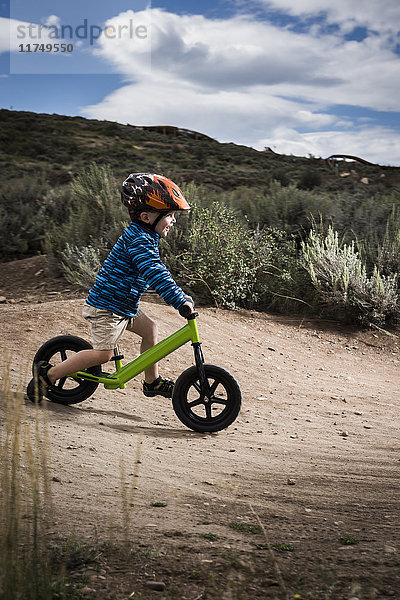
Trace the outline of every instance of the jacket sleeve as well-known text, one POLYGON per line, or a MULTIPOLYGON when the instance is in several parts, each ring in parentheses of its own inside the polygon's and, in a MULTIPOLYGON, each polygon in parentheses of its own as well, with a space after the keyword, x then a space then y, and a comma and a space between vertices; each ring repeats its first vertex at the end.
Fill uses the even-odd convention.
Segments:
POLYGON ((141 237, 136 239, 130 248, 130 255, 134 266, 142 277, 144 278, 149 287, 155 290, 164 300, 168 304, 173 306, 178 310, 186 301, 186 297, 184 292, 175 282, 171 274, 161 260, 159 254, 158 248, 149 243, 145 238, 141 237))

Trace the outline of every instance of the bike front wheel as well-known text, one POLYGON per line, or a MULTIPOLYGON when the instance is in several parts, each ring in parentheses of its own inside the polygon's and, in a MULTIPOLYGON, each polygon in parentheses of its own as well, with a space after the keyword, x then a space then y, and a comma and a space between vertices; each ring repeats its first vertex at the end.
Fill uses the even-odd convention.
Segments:
MULTIPOLYGON (((40 361, 45 361, 55 365, 65 360, 81 350, 92 349, 92 345, 80 337, 69 335, 61 335, 50 339, 41 346, 34 357, 32 368, 34 368, 34 364, 40 361)), ((58 381, 48 389, 46 396, 50 400, 57 403, 67 405, 81 402, 91 396, 97 388, 99 384, 96 382, 68 377, 64 377, 58 381)), ((98 376, 101 374, 101 366, 95 366, 87 369, 89 373, 98 376)))
POLYGON ((214 432, 222 430, 232 424, 239 414, 241 403, 241 391, 238 383, 231 373, 219 366, 208 364, 204 364, 207 391, 202 390, 197 366, 192 366, 181 374, 174 385, 172 401, 174 411, 181 422, 191 429, 198 432, 214 432))

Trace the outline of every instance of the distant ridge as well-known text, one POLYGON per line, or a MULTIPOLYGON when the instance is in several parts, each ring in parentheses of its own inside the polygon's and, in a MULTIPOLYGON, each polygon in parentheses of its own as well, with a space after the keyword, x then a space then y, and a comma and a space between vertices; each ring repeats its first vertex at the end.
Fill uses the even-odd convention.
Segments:
POLYGON ((392 167, 387 167, 374 163, 368 161, 359 157, 351 155, 343 154, 335 154, 330 156, 326 159, 329 164, 330 160, 333 163, 334 160, 339 159, 346 159, 358 162, 362 164, 372 166, 384 168, 390 168, 392 167))
POLYGON ((216 141, 215 139, 210 137, 205 134, 192 130, 184 128, 173 126, 156 125, 152 126, 134 126, 139 129, 150 131, 154 131, 160 133, 164 135, 170 135, 176 137, 184 135, 192 138, 196 140, 205 140, 216 141))
POLYGON ((353 193, 355 186, 364 185, 367 179, 370 187, 386 189, 400 184, 400 167, 382 167, 351 155, 333 154, 327 159, 279 154, 269 148, 259 150, 243 145, 232 143, 222 143, 203 133, 191 129, 168 125, 149 125, 141 126, 81 117, 1 109, 0 114, 0 184, 25 177, 39 176, 54 186, 66 184, 91 163, 109 164, 116 178, 122 180, 128 172, 151 171, 164 173, 182 183, 190 182, 221 191, 231 190, 243 187, 261 190, 268 189, 272 181, 277 181, 284 187, 291 185, 304 189, 330 193, 343 190, 353 193), (347 158, 355 161, 351 178, 341 177, 343 169, 338 158, 347 158))

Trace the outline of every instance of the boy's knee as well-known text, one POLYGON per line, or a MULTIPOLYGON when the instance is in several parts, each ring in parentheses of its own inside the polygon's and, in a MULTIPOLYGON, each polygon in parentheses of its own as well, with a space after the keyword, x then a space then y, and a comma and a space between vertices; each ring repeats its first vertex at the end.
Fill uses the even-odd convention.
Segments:
POLYGON ((148 318, 147 319, 146 325, 143 331, 143 338, 153 343, 157 342, 158 330, 158 326, 152 319, 148 318))
POLYGON ((154 321, 150 320, 150 324, 149 331, 151 335, 154 339, 157 339, 158 335, 158 327, 156 323, 154 321))
POLYGON ((158 335, 158 326, 156 322, 152 321, 151 320, 152 326, 152 330, 155 335, 158 335))
POLYGON ((113 350, 98 350, 98 355, 101 360, 100 361, 101 364, 110 361, 113 356, 114 352, 113 350))

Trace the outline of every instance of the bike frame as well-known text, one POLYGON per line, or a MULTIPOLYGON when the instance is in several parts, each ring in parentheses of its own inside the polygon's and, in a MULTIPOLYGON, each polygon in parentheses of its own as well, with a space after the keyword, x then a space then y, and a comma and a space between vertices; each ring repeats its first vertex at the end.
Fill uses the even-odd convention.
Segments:
POLYGON ((86 371, 78 371, 68 376, 77 379, 93 381, 104 384, 105 389, 125 389, 126 383, 148 368, 176 350, 190 340, 195 350, 196 365, 203 361, 200 346, 201 342, 199 336, 196 319, 197 313, 193 313, 189 318, 186 325, 141 354, 135 359, 123 366, 121 361, 121 357, 115 357, 116 367, 116 371, 111 374, 102 374, 99 376, 94 375, 86 371))

